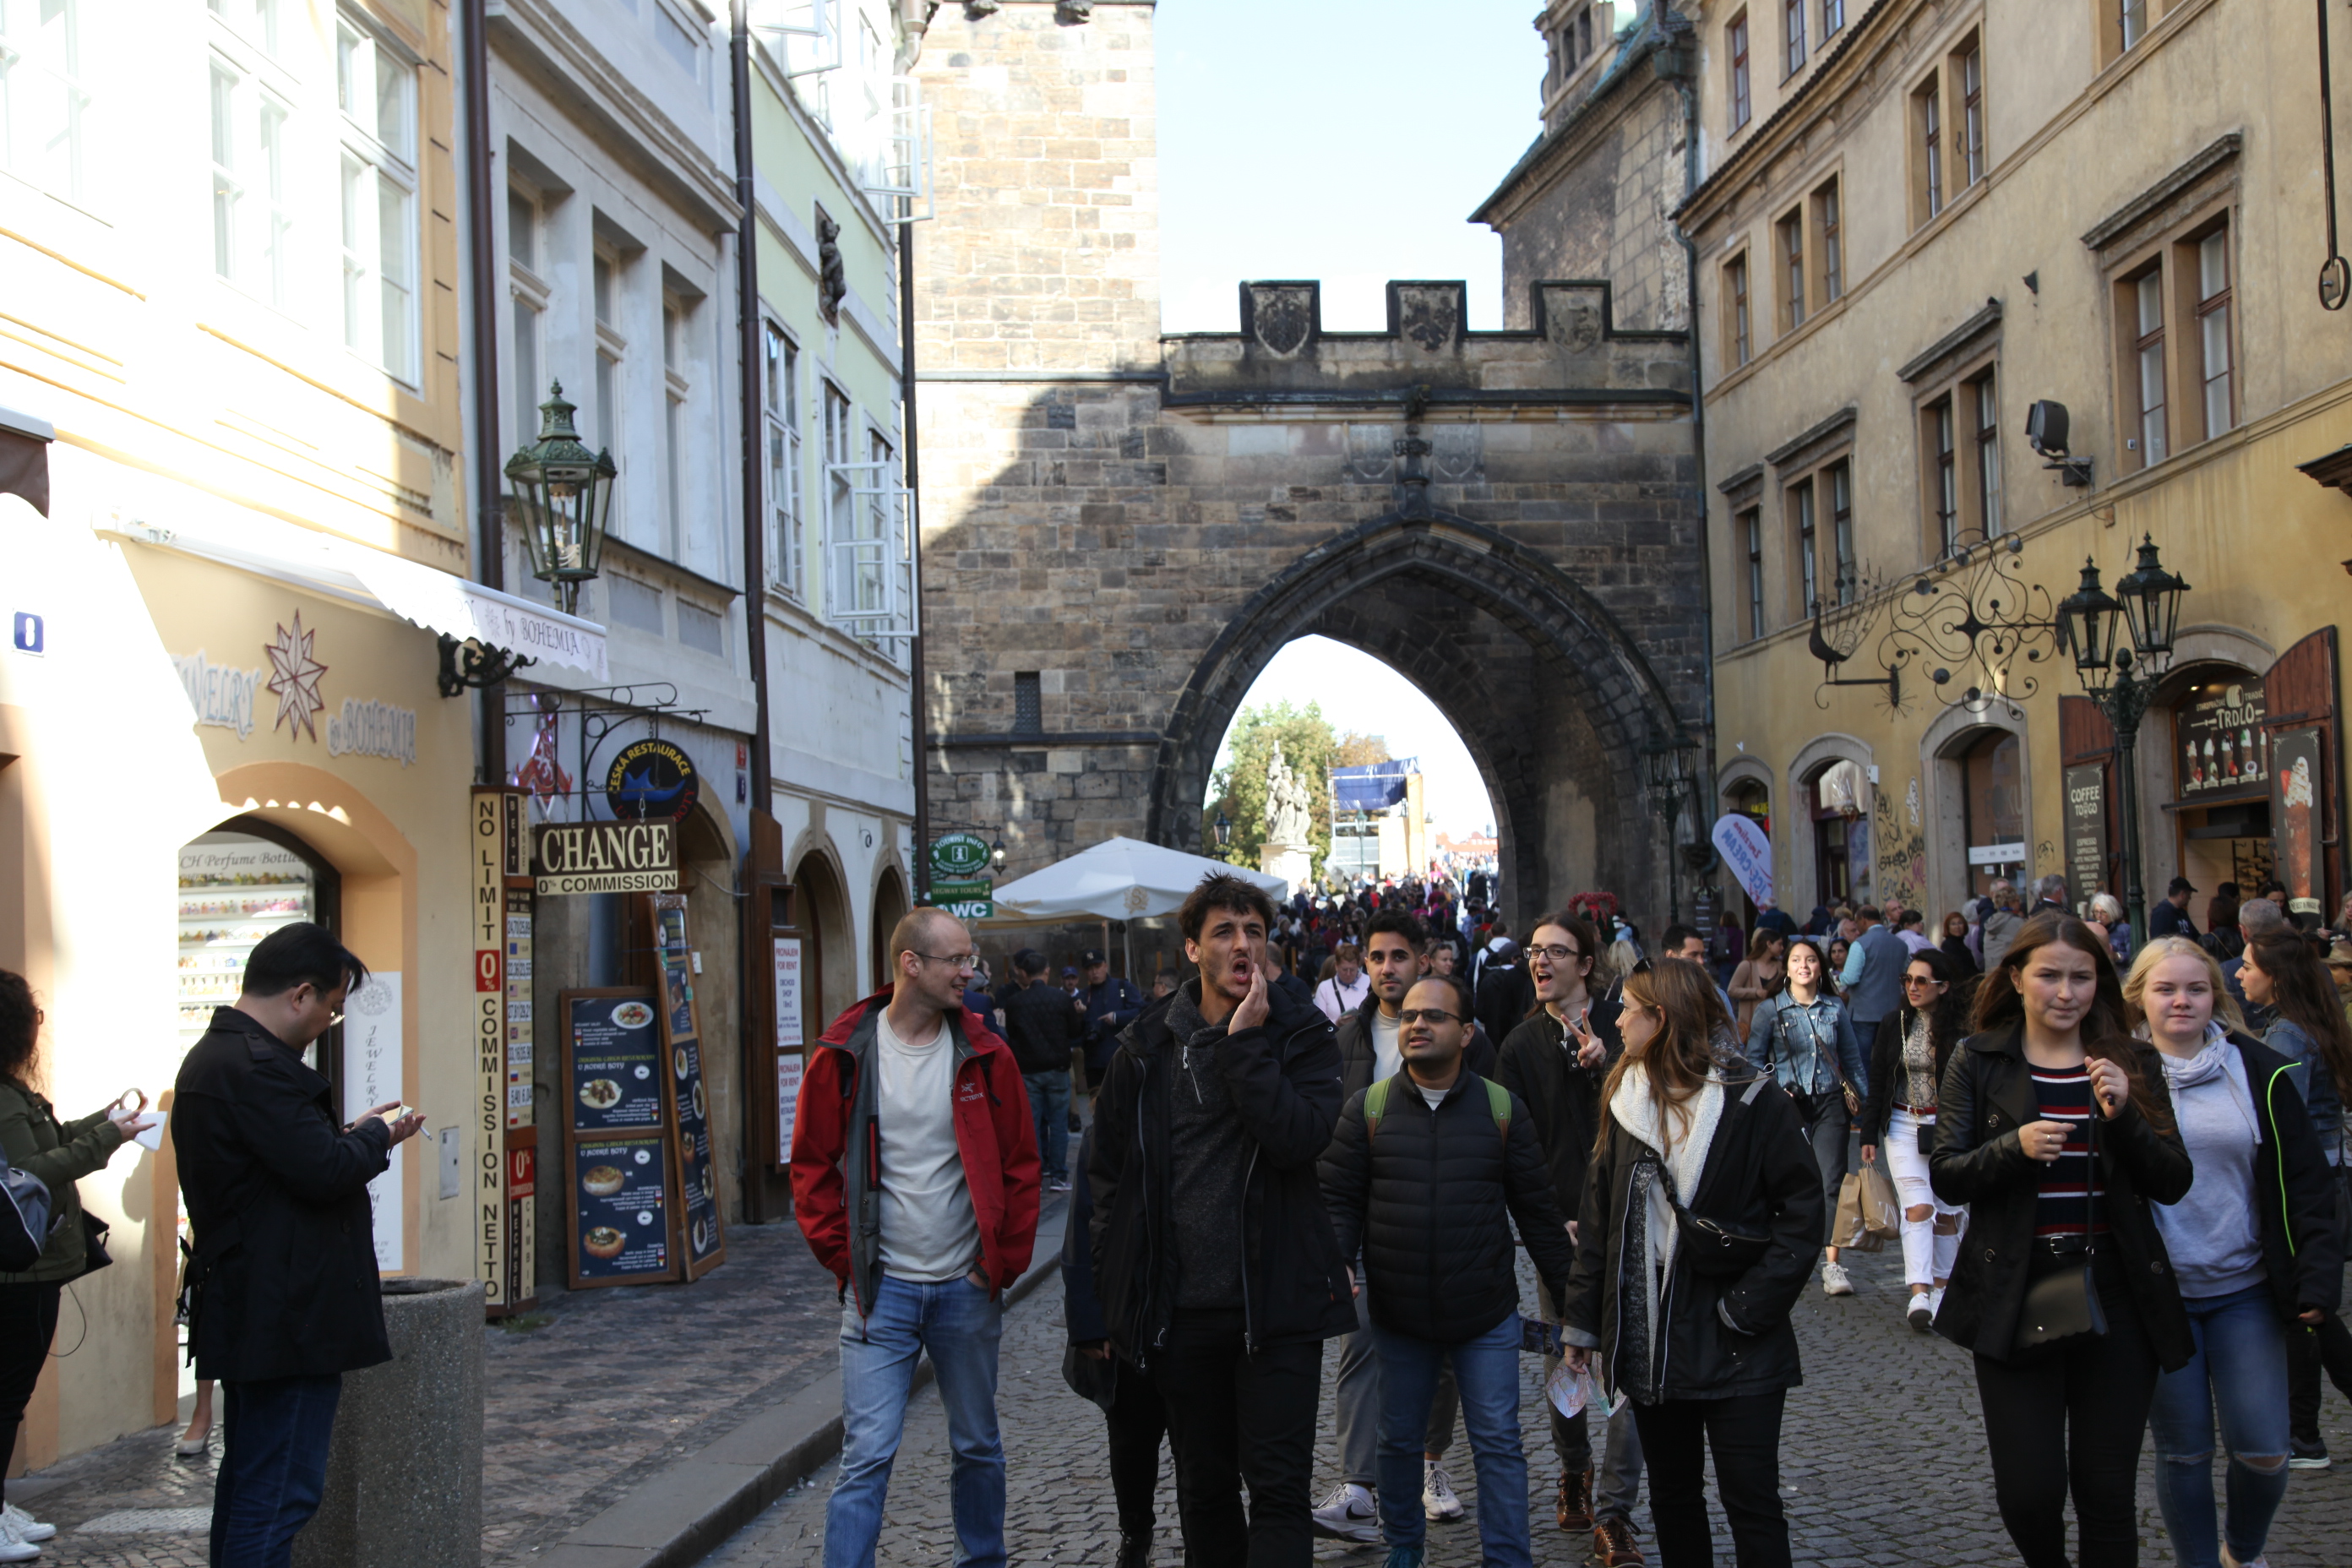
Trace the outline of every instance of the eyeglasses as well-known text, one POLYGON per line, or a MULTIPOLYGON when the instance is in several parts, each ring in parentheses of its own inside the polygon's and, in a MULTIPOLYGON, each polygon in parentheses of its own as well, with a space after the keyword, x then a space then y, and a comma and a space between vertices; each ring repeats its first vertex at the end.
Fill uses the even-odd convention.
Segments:
POLYGON ((1930 976, 1911 974, 1907 974, 1903 977, 1903 984, 1906 987, 1938 985, 1945 984, 1930 976))
POLYGON ((982 961, 978 953, 972 952, 952 955, 941 955, 921 952, 915 950, 908 950, 919 959, 950 963, 960 968, 978 968, 982 961))
POLYGON ((1462 1022, 1465 1020, 1443 1009, 1424 1008, 1421 1009, 1402 1009, 1399 1016, 1402 1023, 1408 1026, 1425 1021, 1432 1023, 1462 1022))
POLYGON ((1565 963, 1579 959, 1583 955, 1574 947, 1559 944, 1533 946, 1528 950, 1531 956, 1539 956, 1556 963, 1565 963))

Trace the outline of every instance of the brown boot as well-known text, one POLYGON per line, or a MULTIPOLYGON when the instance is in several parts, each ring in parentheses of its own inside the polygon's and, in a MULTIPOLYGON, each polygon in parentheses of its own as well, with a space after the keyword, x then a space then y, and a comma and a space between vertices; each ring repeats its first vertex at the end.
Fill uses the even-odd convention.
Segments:
POLYGON ((1641 1568, 1646 1560, 1635 1542, 1635 1531, 1626 1520, 1612 1516, 1599 1520, 1593 1531, 1593 1546, 1591 1561, 1603 1568, 1641 1568))
POLYGON ((1592 1510, 1593 1468, 1589 1466, 1579 1476, 1562 1473, 1558 1481, 1556 1500, 1558 1523, 1560 1530, 1580 1533, 1590 1531, 1594 1527, 1592 1510))

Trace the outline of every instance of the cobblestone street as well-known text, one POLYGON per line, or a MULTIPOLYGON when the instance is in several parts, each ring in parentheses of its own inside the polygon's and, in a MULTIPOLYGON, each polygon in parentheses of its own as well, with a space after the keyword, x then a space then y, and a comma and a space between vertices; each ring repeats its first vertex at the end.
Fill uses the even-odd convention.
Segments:
MULTIPOLYGON (((1798 1311, 1807 1384, 1790 1396, 1781 1466, 1798 1563, 1837 1564, 2013 1564, 2016 1555, 1996 1517, 1969 1357, 1938 1339, 1914 1334, 1900 1314, 1900 1257, 1894 1251, 1853 1258, 1856 1295, 1836 1301, 1810 1289, 1798 1311)), ((1001 1405, 1011 1468, 1010 1556, 1015 1563, 1109 1563, 1118 1534, 1097 1415, 1063 1384, 1060 1294, 1051 1282, 1011 1312, 1003 1342, 1001 1405)), ((944 1421, 935 1392, 916 1396, 894 1484, 878 1561, 903 1568, 952 1563, 944 1421)), ((2352 1557, 2352 1408, 2330 1391, 2323 1424, 2339 1469, 2296 1473, 2269 1544, 2271 1568, 2339 1568, 2352 1557)), ((824 1502, 835 1468, 826 1465, 705 1560, 715 1568, 803 1568, 821 1561, 824 1502)), ((1580 1564, 1584 1547, 1551 1526, 1547 1503, 1559 1471, 1546 1438, 1528 1444, 1539 1563, 1580 1564)), ((1478 1561, 1475 1516, 1431 1530, 1430 1568, 1457 1568, 1478 1561)), ((2171 1563, 2144 1457, 2141 1500, 2145 1564, 2171 1563)), ((1162 1470, 1158 1563, 1181 1563, 1172 1490, 1162 1470)), ((1337 1472, 1327 1405, 1334 1352, 1327 1357, 1324 1436, 1318 1465, 1318 1498, 1337 1472)), ((1473 1511, 1476 1491, 1466 1441, 1458 1436, 1448 1470, 1473 1511)), ((1533 1358, 1528 1359, 1523 1430, 1543 1433, 1533 1358)), ((1318 1556, 1335 1563, 1376 1563, 1376 1552, 1319 1542, 1318 1556)), ((1718 1511, 1714 1520, 1718 1562, 1731 1562, 1730 1538, 1718 1511)), ((1646 1495, 1637 1518, 1645 1549, 1652 1539, 1646 1495)))

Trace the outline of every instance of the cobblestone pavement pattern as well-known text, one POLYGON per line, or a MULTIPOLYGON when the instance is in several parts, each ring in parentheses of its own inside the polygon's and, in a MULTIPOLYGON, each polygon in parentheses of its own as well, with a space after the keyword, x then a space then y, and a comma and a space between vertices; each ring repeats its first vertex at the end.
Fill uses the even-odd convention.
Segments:
MULTIPOLYGON (((1797 1312, 1807 1384, 1790 1395, 1781 1467, 1796 1562, 1837 1566, 2014 1564, 2017 1557, 1995 1513, 1969 1357, 1937 1338, 1915 1334, 1901 1316, 1900 1258, 1892 1248, 1876 1257, 1850 1256, 1857 1293, 1835 1301, 1810 1288, 1797 1312)), ((1066 1389, 1059 1371, 1065 1340, 1058 1291, 1050 1285, 1011 1311, 1003 1342, 1000 1404, 1012 1474, 1008 1551, 1013 1563, 1109 1563, 1118 1540, 1097 1413, 1066 1389)), ((935 1393, 926 1390, 911 1406, 878 1556, 887 1568, 953 1562, 944 1420, 935 1393)), ((2352 1557, 2352 1411, 2330 1390, 2322 1423, 2339 1469, 2295 1473, 2268 1548, 2270 1568, 2339 1568, 2352 1557)), ((821 1561, 824 1504, 835 1470, 825 1466, 704 1560, 712 1568, 803 1568, 821 1561)), ((1549 1500, 1559 1471, 1538 1407, 1537 1361, 1528 1357, 1522 1421, 1528 1441, 1538 1563, 1581 1564, 1587 1541, 1572 1541, 1552 1524, 1549 1500)), ((1430 1527, 1430 1568, 1476 1564, 1475 1485, 1466 1439, 1457 1435, 1447 1468, 1471 1513, 1461 1523, 1430 1527)), ((2139 1498, 2145 1564, 2172 1563, 2152 1491, 2153 1456, 2144 1457, 2139 1498)), ((1172 1492, 1164 1464, 1156 1562, 1181 1563, 1172 1492)), ((1318 1501, 1338 1471, 1327 1403, 1337 1348, 1326 1355, 1326 1411, 1317 1473, 1318 1501)), ((1319 1542, 1319 1560, 1376 1564, 1377 1551, 1319 1542)), ((1717 1562, 1731 1563, 1730 1533, 1711 1502, 1717 1562)), ((1645 1550, 1654 1544, 1646 1494, 1636 1518, 1645 1550)))
MULTIPOLYGON (((488 1331, 483 1561, 487 1568, 530 1563, 535 1552, 594 1514, 646 1476, 827 1373, 837 1365, 835 1283, 815 1262, 796 1226, 787 1224, 730 1229, 728 1263, 692 1286, 622 1287, 554 1295, 528 1316, 533 1329, 488 1331)), ((41 1562, 82 1568, 196 1568, 205 1561, 205 1527, 185 1520, 118 1521, 179 1524, 182 1528, 95 1532, 82 1527, 130 1510, 209 1509, 219 1436, 206 1458, 183 1461, 172 1454, 176 1429, 158 1428, 110 1444, 7 1485, 7 1495, 60 1527, 41 1562)))

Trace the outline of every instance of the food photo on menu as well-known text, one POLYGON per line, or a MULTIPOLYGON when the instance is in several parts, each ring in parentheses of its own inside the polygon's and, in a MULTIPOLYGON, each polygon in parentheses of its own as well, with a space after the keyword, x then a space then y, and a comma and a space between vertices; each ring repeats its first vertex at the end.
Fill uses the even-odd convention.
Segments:
POLYGON ((668 1269, 665 1146, 661 1138, 583 1141, 574 1149, 582 1276, 590 1278, 666 1273, 668 1269))

